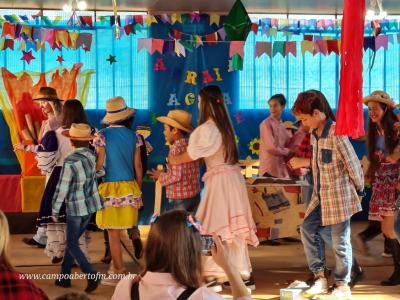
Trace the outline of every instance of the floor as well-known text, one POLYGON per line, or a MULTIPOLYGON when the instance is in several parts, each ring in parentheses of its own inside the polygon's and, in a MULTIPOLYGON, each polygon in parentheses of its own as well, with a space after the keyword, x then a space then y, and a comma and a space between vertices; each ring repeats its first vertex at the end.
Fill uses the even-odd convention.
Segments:
MULTIPOLYGON (((295 279, 302 280, 306 279, 307 275, 306 263, 301 243, 297 242, 285 242, 279 246, 261 246, 249 250, 254 271, 257 288, 253 293, 253 299, 279 299, 279 290, 295 279)), ((392 271, 392 260, 388 258, 383 258, 379 255, 383 247, 383 240, 380 236, 370 243, 371 247, 372 257, 358 257, 365 271, 365 279, 353 289, 353 300, 383 300, 400 299, 400 286, 390 287, 379 286, 380 281, 389 277, 392 271)), ((44 254, 42 249, 26 246, 21 240, 29 235, 11 235, 11 251, 12 261, 19 272, 35 274, 59 273, 60 265, 52 265, 49 259, 44 254)), ((67 292, 83 292, 86 282, 82 280, 74 280, 71 290, 60 288, 53 285, 54 280, 34 280, 46 293, 52 299, 67 292)), ((92 241, 90 245, 90 256, 96 270, 106 272, 108 266, 100 262, 103 252, 103 234, 95 231, 92 235, 92 241)), ((110 299, 113 293, 113 288, 108 286, 101 286, 92 294, 91 299, 110 299)), ((141 268, 124 252, 124 257, 128 268, 133 274, 141 268)), ((357 223, 352 225, 355 233, 365 228, 365 223, 357 223)), ((123 242, 132 250, 130 242, 126 236, 123 242)), ((329 252, 328 263, 332 266, 332 256, 329 252)), ((145 239, 147 228, 141 228, 145 239)), ((221 293, 224 297, 229 298, 229 292, 221 293)), ((81 272, 77 267, 76 272, 81 272)))

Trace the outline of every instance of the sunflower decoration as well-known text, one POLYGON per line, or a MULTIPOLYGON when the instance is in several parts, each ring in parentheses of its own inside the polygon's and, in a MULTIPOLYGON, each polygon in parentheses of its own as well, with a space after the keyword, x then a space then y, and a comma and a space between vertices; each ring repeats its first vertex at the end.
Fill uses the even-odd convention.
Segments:
POLYGON ((250 150, 252 154, 259 155, 260 143, 260 139, 258 138, 254 138, 250 141, 249 146, 249 150, 250 150))

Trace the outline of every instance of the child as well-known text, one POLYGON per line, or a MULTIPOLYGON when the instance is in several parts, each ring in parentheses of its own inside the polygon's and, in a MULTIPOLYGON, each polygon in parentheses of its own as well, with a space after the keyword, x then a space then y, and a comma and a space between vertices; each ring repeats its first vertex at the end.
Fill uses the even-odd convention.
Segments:
POLYGON ((394 263, 395 270, 389 279, 381 282, 382 285, 389 286, 400 284, 400 245, 396 237, 394 230, 395 215, 397 210, 396 203, 400 201, 400 193, 399 189, 400 175, 400 165, 399 161, 400 145, 400 129, 396 124, 398 120, 393 110, 395 106, 394 102, 390 98, 388 94, 382 91, 376 91, 364 98, 364 103, 368 106, 369 114, 368 139, 368 149, 370 164, 368 172, 369 177, 372 183, 372 194, 370 202, 369 215, 370 220, 380 221, 383 234, 388 238, 388 244, 390 248, 394 263))
MULTIPOLYGON (((241 169, 237 166, 238 156, 234 133, 221 90, 216 86, 211 85, 204 88, 199 92, 199 125, 190 136, 187 152, 177 156, 169 156, 169 163, 173 165, 185 163, 204 158, 208 170, 203 177, 204 185, 204 193, 195 217, 201 221, 205 234, 216 235, 220 236, 222 240, 227 242, 228 253, 233 257, 233 263, 240 272, 247 287, 255 290, 255 284, 251 274, 252 270, 247 245, 258 246, 258 239, 255 233, 256 229, 249 202, 245 181, 241 173, 241 169)), ((204 276, 213 277, 220 281, 225 275, 224 271, 215 264, 211 257, 205 257, 204 276)), ((213 289, 217 291, 222 289, 221 283, 214 280, 213 289)), ((226 284, 227 289, 230 284, 226 284)))
MULTIPOLYGON (((74 259, 77 261, 83 272, 87 274, 87 279, 88 283, 85 292, 89 293, 95 290, 100 282, 100 278, 98 277, 79 246, 79 238, 84 233, 92 215, 103 207, 97 188, 95 173, 96 167, 94 154, 89 148, 89 141, 93 140, 90 125, 83 124, 72 124, 69 131, 64 131, 63 135, 69 138, 74 151, 65 158, 60 177, 53 198, 53 218, 56 223, 60 208, 65 200, 66 206, 66 212, 67 234, 65 254, 61 270, 61 275, 65 276, 70 275, 74 259)), ((61 278, 55 281, 55 284, 62 287, 71 287, 71 281, 67 278, 61 278)))
MULTIPOLYGON (((151 226, 145 251, 145 271, 138 277, 127 276, 117 285, 112 300, 129 299, 151 300, 155 299, 166 300, 184 299, 193 300, 220 300, 225 299, 201 285, 202 277, 201 256, 202 244, 198 226, 187 212, 174 210, 165 213, 158 217, 153 217, 153 221, 151 226)), ((232 286, 233 299, 242 300, 250 300, 251 298, 238 272, 233 266, 234 262, 227 252, 226 246, 221 242, 220 238, 215 237, 215 245, 212 250, 212 254, 215 260, 225 271, 232 286)))
MULTIPOLYGON (((40 143, 39 145, 26 145, 22 143, 14 145, 14 149, 31 152, 35 153, 37 157, 47 157, 51 160, 55 160, 57 149, 57 143, 49 143, 47 149, 45 149, 41 146, 42 140, 45 136, 55 138, 55 131, 61 126, 61 114, 63 101, 58 98, 56 90, 50 87, 41 87, 38 94, 34 96, 33 101, 38 102, 41 108, 43 113, 47 118, 47 120, 43 121, 38 139, 40 143)), ((49 201, 51 203, 52 196, 54 192, 55 185, 57 184, 60 169, 54 168, 54 164, 49 168, 45 162, 41 166, 39 161, 38 166, 46 176, 46 184, 45 191, 42 198, 41 203, 49 201)), ((36 246, 40 248, 44 248, 47 242, 46 227, 41 226, 41 217, 39 216, 38 221, 39 225, 36 234, 31 238, 24 238, 23 242, 28 245, 32 246, 36 246)))
POLYGON ((270 110, 270 116, 263 121, 260 125, 260 157, 259 176, 264 176, 282 178, 288 178, 289 174, 288 169, 286 164, 286 160, 290 155, 294 153, 295 149, 300 143, 305 133, 302 129, 299 130, 293 135, 286 129, 282 122, 281 117, 282 113, 285 109, 286 101, 285 97, 281 94, 276 94, 271 97, 268 102, 270 110))
POLYGON ((142 170, 140 151, 140 146, 135 133, 131 128, 135 112, 135 110, 127 107, 125 100, 121 97, 116 97, 107 101, 106 106, 107 115, 103 119, 103 123, 109 126, 98 133, 99 141, 97 148, 98 156, 95 169, 100 170, 104 165, 105 171, 105 176, 102 183, 99 186, 99 192, 104 201, 104 209, 98 212, 96 216, 96 222, 99 228, 108 230, 112 262, 112 266, 108 273, 115 275, 102 281, 102 284, 109 285, 116 285, 119 280, 115 277, 126 273, 123 263, 121 244, 121 231, 137 225, 138 217, 138 209, 142 206, 141 189, 143 175, 142 170))
MULTIPOLYGON (((200 198, 200 184, 199 161, 195 161, 177 165, 169 165, 167 172, 156 170, 152 170, 151 175, 154 180, 158 180, 163 186, 166 186, 166 192, 169 203, 168 210, 178 209, 182 209, 192 213, 196 213, 200 198)), ((184 110, 171 110, 167 116, 162 116, 157 118, 158 121, 164 124, 164 133, 166 140, 171 146, 169 152, 169 156, 176 156, 185 153, 187 149, 188 142, 186 135, 194 130, 191 125, 192 115, 184 110)))
MULTIPOLYGON (((311 163, 314 185, 313 195, 306 211, 305 221, 309 218, 315 220, 311 225, 309 221, 307 226, 301 226, 301 235, 307 259, 310 269, 314 274, 316 280, 309 290, 305 291, 305 296, 310 297, 327 292, 327 280, 324 273, 325 267, 325 261, 320 261, 320 254, 315 244, 319 241, 315 237, 330 226, 332 241, 332 248, 334 252, 336 265, 335 274, 336 283, 330 296, 337 300, 346 299, 351 299, 351 291, 349 286, 352 263, 352 248, 350 240, 350 217, 361 210, 360 202, 364 187, 363 174, 359 160, 348 138, 343 136, 335 136, 335 124, 332 119, 333 115, 329 106, 321 93, 311 90, 299 94, 292 109, 297 118, 306 126, 312 129, 311 138, 312 154, 311 163)), ((310 160, 302 160, 303 164, 292 158, 288 164, 294 169, 310 166, 310 160)))

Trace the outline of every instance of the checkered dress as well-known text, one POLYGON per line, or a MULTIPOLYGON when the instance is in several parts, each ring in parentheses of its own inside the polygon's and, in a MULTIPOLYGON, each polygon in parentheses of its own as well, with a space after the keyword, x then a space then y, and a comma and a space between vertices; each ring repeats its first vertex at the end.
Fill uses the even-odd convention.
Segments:
POLYGON ((322 226, 338 224, 350 219, 353 214, 361 211, 360 195, 362 194, 364 187, 364 178, 360 162, 347 136, 335 136, 335 124, 330 120, 328 120, 320 137, 318 137, 315 129, 312 133, 311 138, 312 155, 311 162, 314 184, 314 188, 312 198, 306 212, 306 218, 320 203, 322 215, 322 226))

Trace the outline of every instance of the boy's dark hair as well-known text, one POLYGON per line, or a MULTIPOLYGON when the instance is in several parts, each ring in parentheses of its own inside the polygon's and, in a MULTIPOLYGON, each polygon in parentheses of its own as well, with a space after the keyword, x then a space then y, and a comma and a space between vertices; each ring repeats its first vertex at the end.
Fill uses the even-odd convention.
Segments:
POLYGON ((276 94, 272 96, 268 101, 268 104, 271 100, 275 100, 279 102, 281 106, 286 106, 286 99, 284 95, 282 94, 276 94))
POLYGON ((123 126, 129 129, 133 129, 131 128, 134 120, 134 117, 132 116, 127 119, 117 122, 113 123, 113 124, 123 126))
POLYGON ((62 108, 62 124, 63 128, 70 128, 72 123, 82 123, 89 124, 89 123, 82 104, 79 100, 75 99, 70 99, 72 100, 67 100, 64 104, 62 108))
POLYGON ((71 139, 71 145, 72 143, 73 147, 78 148, 85 148, 83 147, 89 148, 90 144, 90 142, 89 141, 85 141, 75 140, 71 139))
POLYGON ((335 116, 326 98, 322 92, 315 90, 309 90, 298 94, 297 98, 292 108, 293 115, 304 114, 312 115, 315 109, 320 111, 324 113, 327 117, 336 122, 335 116))
POLYGON ((168 129, 173 130, 174 128, 178 130, 182 135, 182 136, 186 137, 188 134, 187 132, 180 129, 167 124, 166 125, 170 128, 168 129))

